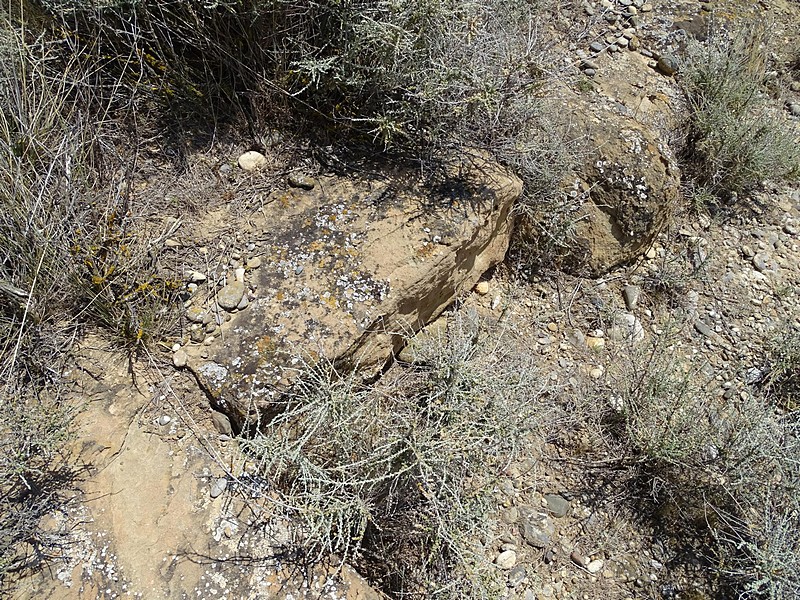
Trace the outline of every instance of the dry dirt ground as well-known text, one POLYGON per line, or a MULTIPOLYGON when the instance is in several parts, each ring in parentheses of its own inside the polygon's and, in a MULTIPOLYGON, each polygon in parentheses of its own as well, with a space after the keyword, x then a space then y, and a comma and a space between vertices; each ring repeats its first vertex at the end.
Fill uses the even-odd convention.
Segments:
MULTIPOLYGON (((570 409, 587 404, 609 402, 610 374, 633 350, 629 340, 614 339, 624 313, 642 349, 658 339, 701 367, 716 395, 747 394, 764 366, 764 350, 783 329, 800 327, 800 190, 769 188, 745 209, 710 217, 682 212, 641 259, 598 279, 543 272, 526 282, 508 263, 485 275, 485 284, 459 302, 490 320, 505 319, 528 344, 520 350, 536 353, 553 391, 542 410, 560 415, 549 432, 497 480, 496 498, 506 529, 492 545, 494 552, 514 551, 515 563, 509 570, 509 598, 570 598, 703 598, 705 581, 698 575, 702 559, 659 530, 668 517, 641 508, 649 490, 635 490, 609 465, 606 450, 570 409), (520 506, 546 511, 549 542, 542 549, 526 544, 519 534, 520 506)), ((69 531, 62 555, 52 558, 43 574, 20 581, 12 598, 374 598, 380 597, 349 570, 303 569, 273 551, 285 530, 258 531, 256 510, 230 488, 211 498, 217 480, 243 467, 236 441, 216 430, 208 400, 187 373, 173 369, 166 349, 132 366, 101 338, 83 340, 73 372, 81 405, 74 456, 82 471, 81 481, 50 525, 69 531)), ((191 248, 186 257, 197 265, 214 264, 220 248, 291 168, 314 170, 314 164, 286 155, 274 156, 274 178, 255 181, 229 171, 241 149, 219 147, 194 158, 182 180, 144 173, 141 190, 162 193, 186 222, 181 244, 191 248)), ((799 6, 790 0, 755 4, 652 1, 651 10, 640 10, 640 47, 677 52, 681 42, 676 22, 700 35, 709 17, 752 15, 778 23, 773 31, 779 79, 789 86, 800 74, 787 65, 796 58, 799 6)), ((681 106, 674 80, 655 72, 647 55, 626 49, 593 57, 597 71, 592 77, 573 71, 571 92, 585 94, 595 103, 620 106, 640 116, 681 106)), ((610 34, 603 2, 564 4, 555 22, 565 33, 562 52, 565 63, 576 65, 590 55, 589 44, 610 34)), ((800 91, 787 91, 788 101, 800 101, 800 91)))

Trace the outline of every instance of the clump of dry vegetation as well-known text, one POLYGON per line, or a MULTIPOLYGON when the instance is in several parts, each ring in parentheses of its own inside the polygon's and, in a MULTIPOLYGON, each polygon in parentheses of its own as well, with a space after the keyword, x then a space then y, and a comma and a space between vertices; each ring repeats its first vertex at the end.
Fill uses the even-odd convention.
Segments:
POLYGON ((779 409, 771 398, 754 389, 728 397, 716 392, 696 359, 677 353, 668 332, 645 347, 627 346, 616 356, 596 394, 574 399, 577 413, 583 415, 595 439, 601 440, 603 451, 625 470, 633 487, 631 497, 642 499, 637 489, 649 490, 644 503, 657 516, 659 529, 683 543, 693 544, 695 554, 704 558, 706 571, 720 592, 742 598, 788 599, 795 596, 800 586, 797 567, 800 556, 800 539, 795 528, 800 494, 800 470, 796 459, 800 441, 800 414, 779 409))
POLYGON ((395 596, 421 598, 467 598, 496 597, 506 586, 484 546, 497 528, 492 491, 499 474, 538 428, 536 402, 542 384, 531 356, 515 351, 511 332, 488 327, 473 315, 456 312, 451 317, 447 334, 416 346, 415 364, 405 366, 370 390, 360 386, 357 376, 342 376, 325 367, 305 371, 280 413, 242 444, 256 461, 260 475, 275 483, 275 509, 296 524, 299 544, 309 553, 333 554, 361 565, 373 580, 395 596))
POLYGON ((752 26, 739 30, 717 30, 704 43, 694 42, 689 45, 679 81, 683 89, 690 112, 687 135, 683 153, 686 171, 694 180, 697 190, 696 195, 705 199, 718 198, 728 202, 742 193, 750 192, 764 181, 796 180, 800 175, 800 154, 797 143, 797 131, 779 112, 766 87, 767 69, 766 30, 752 26))

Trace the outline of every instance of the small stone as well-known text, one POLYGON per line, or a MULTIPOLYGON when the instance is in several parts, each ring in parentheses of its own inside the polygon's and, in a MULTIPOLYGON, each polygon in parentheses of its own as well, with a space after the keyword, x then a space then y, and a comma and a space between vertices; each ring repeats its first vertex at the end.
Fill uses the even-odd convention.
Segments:
POLYGON ((640 49, 641 45, 641 43, 638 37, 634 36, 630 38, 629 43, 629 47, 632 51, 636 51, 640 49))
POLYGON ((558 494, 547 494, 545 497, 546 505, 549 512, 556 518, 562 518, 568 514, 570 509, 570 502, 562 496, 558 494))
POLYGON ((198 271, 193 271, 189 277, 190 282, 195 283, 201 283, 207 280, 207 276, 203 273, 198 271))
POLYGON ((488 294, 489 290, 489 282, 484 280, 477 282, 474 288, 475 292, 480 295, 484 295, 488 294))
POLYGON ((646 258, 651 260, 657 257, 657 252, 655 248, 651 247, 646 253, 645 256, 646 258))
POLYGON ((228 310, 232 310, 236 308, 242 300, 245 293, 245 286, 243 282, 239 281, 233 281, 221 289, 217 295, 217 302, 221 308, 228 310))
POLYGON ((197 306, 190 306, 186 311, 186 318, 191 322, 200 324, 204 323, 207 314, 205 310, 201 307, 197 306))
POLYGON ((261 265, 261 257, 254 257, 247 260, 245 267, 248 270, 253 270, 259 268, 261 265))
POLYGON ((646 3, 641 7, 640 11, 643 13, 647 13, 653 11, 653 7, 650 3, 646 3))
POLYGON ((177 368, 181 368, 185 367, 188 361, 188 356, 186 352, 182 348, 174 352, 172 359, 173 365, 177 368))
POLYGON ((158 423, 160 426, 164 426, 170 423, 172 419, 171 418, 171 417, 167 415, 163 415, 158 419, 158 423))
POLYGON ((212 485, 210 489, 210 495, 212 499, 219 497, 225 490, 227 488, 228 482, 226 478, 220 477, 215 480, 212 485))
POLYGON ((589 48, 590 50, 595 53, 599 53, 603 51, 605 47, 604 44, 598 41, 597 41, 590 43, 589 48))
POLYGON ((790 85, 790 90, 794 92, 800 92, 800 81, 792 81, 790 85))
POLYGON ((788 108, 791 115, 796 116, 800 116, 800 103, 793 103, 795 102, 788 104, 788 108))
POLYGON ((660 57, 657 62, 656 67, 661 73, 665 75, 670 76, 674 75, 678 70, 678 63, 677 59, 673 55, 665 54, 660 57))
POLYGON ((517 560, 517 555, 515 551, 511 550, 507 550, 499 554, 494 563, 501 569, 505 570, 509 570, 513 568, 516 564, 517 560))
POLYGON ((626 285, 623 289, 623 298, 626 306, 628 310, 632 311, 636 308, 641 293, 641 289, 637 286, 633 285, 626 285))
POLYGON ((604 369, 602 367, 598 366, 590 370, 589 374, 592 379, 598 379, 602 377, 604 373, 604 369))
POLYGON ((704 322, 700 320, 694 322, 694 327, 698 332, 707 337, 714 337, 714 332, 712 328, 704 322))
POLYGON ((616 41, 617 46, 621 47, 622 48, 627 48, 629 44, 629 40, 624 37, 619 37, 616 41))
POLYGON ((596 74, 596 69, 589 68, 585 68, 583 72, 587 77, 594 77, 596 74))
POLYGON ((555 322, 552 322, 548 323, 547 328, 550 332, 554 333, 558 331, 558 326, 555 322))
POLYGON ((576 550, 571 552, 570 557, 573 562, 578 566, 582 568, 586 568, 589 563, 589 559, 581 554, 576 550))
POLYGON ((198 343, 202 343, 205 338, 205 331, 201 328, 190 331, 190 338, 192 342, 198 343))
POLYGON ((248 151, 241 155, 238 160, 239 167, 245 171, 251 172, 261 168, 266 165, 267 161, 265 156, 259 152, 255 151, 248 151))
POLYGON ((513 588, 516 587, 526 579, 527 575, 526 568, 522 565, 517 565, 509 571, 508 576, 508 585, 513 588))
POLYGON ((587 336, 586 339, 586 344, 588 348, 592 350, 599 351, 603 349, 605 345, 605 341, 603 338, 594 336, 587 336))
POLYGON ((231 424, 229 418, 224 414, 218 411, 212 410, 211 419, 214 426, 220 434, 231 436, 233 435, 231 424))
POLYGON ((244 278, 246 270, 245 268, 241 267, 234 269, 234 275, 235 281, 242 282, 244 282, 244 278))
POLYGON ((244 310, 249 304, 249 299, 247 295, 245 294, 237 306, 237 310, 244 310))
POLYGON ((315 186, 315 181, 310 177, 306 175, 298 173, 293 173, 288 176, 288 183, 291 187, 298 188, 306 190, 312 190, 315 186))
POLYGON ((742 253, 744 257, 752 259, 755 255, 755 253, 753 249, 748 245, 743 245, 741 249, 742 253))
POLYGON ((593 560, 589 562, 586 566, 587 571, 592 574, 597 573, 602 569, 604 565, 604 561, 597 559, 598 560, 593 560))
POLYGON ((752 259, 753 265, 757 271, 762 272, 767 271, 769 264, 769 257, 762 253, 756 253, 752 259))

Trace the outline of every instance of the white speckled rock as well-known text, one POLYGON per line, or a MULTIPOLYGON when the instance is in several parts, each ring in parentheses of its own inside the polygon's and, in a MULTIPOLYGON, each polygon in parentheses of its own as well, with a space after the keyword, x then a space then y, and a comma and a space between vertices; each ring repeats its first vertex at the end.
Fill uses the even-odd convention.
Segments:
POLYGON ((241 306, 249 287, 255 291, 246 309, 226 315, 230 320, 207 346, 188 346, 188 365, 216 399, 226 402, 225 410, 237 431, 263 402, 266 407, 272 396, 291 384, 298 371, 297 356, 324 356, 343 368, 379 370, 391 354, 400 351, 406 338, 398 333, 411 334, 436 319, 458 294, 471 290, 482 275, 505 257, 511 230, 510 210, 521 192, 521 182, 497 166, 478 157, 454 170, 451 180, 429 187, 411 172, 401 194, 389 179, 355 180, 335 176, 321 177, 312 190, 278 189, 263 204, 265 210, 251 217, 251 225, 268 244, 260 247, 260 268, 246 271, 247 286, 231 277, 214 299, 225 312, 241 306), (213 374, 225 373, 211 378, 205 365, 213 365, 213 374))

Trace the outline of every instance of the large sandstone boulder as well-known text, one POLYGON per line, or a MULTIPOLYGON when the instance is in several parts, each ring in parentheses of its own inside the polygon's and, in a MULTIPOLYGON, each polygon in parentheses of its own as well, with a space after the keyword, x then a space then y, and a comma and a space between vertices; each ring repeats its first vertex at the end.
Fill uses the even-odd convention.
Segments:
POLYGON ((534 246, 546 242, 540 235, 552 238, 564 248, 557 253, 563 269, 599 275, 630 261, 646 251, 669 218, 679 201, 680 187, 679 171, 666 145, 660 142, 656 133, 633 118, 607 107, 595 107, 577 101, 571 113, 576 131, 585 132, 587 147, 582 164, 566 178, 559 208, 546 207, 540 217, 534 217, 535 226, 523 228, 534 246))
MULTIPOLYGON (((508 246, 511 226, 509 212, 521 192, 521 182, 487 161, 475 159, 435 185, 424 185, 406 175, 357 182, 326 177, 310 190, 293 189, 278 191, 270 196, 248 235, 261 241, 258 269, 246 271, 243 278, 250 300, 247 308, 232 314, 210 340, 185 346, 187 365, 238 428, 262 415, 307 364, 322 360, 336 361, 349 367, 380 366, 414 332, 439 315, 461 291, 470 289, 484 272, 503 259, 508 246)), ((217 311, 212 298, 203 310, 217 311)))
POLYGON ((596 121, 587 124, 592 152, 589 159, 578 176, 581 188, 588 190, 589 201, 584 203, 576 221, 575 230, 576 258, 587 265, 591 271, 598 274, 630 261, 649 247, 677 205, 680 192, 679 172, 664 145, 659 142, 653 133, 631 118, 609 112, 596 121))

